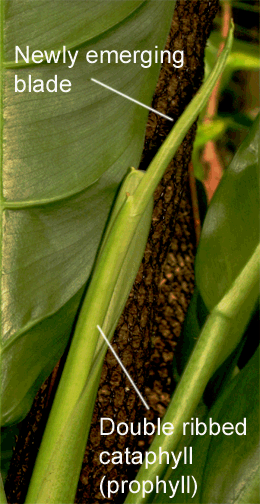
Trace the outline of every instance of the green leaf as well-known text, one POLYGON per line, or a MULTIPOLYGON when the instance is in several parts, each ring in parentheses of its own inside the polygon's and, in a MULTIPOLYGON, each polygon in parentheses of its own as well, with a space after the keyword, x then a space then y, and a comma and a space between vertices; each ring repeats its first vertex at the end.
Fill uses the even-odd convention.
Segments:
POLYGON ((198 127, 194 144, 194 148, 197 149, 201 148, 210 140, 216 140, 223 135, 230 124, 232 118, 222 118, 218 117, 209 123, 200 123, 198 127))
MULTIPOLYGON (((258 242, 259 222, 259 165, 258 154, 259 132, 259 119, 256 119, 249 134, 242 144, 224 175, 209 207, 203 226, 195 264, 196 289, 191 302, 184 324, 179 372, 183 370, 207 315, 214 307, 228 290, 230 286, 247 261, 258 242)), ((258 286, 254 290, 246 302, 244 307, 233 322, 228 341, 223 354, 223 360, 233 351, 241 338, 248 322, 248 316, 254 309, 258 294, 258 286)))
POLYGON ((259 175, 258 147, 259 143, 259 116, 255 121, 250 133, 243 142, 225 174, 218 189, 215 194, 208 211, 203 228, 196 261, 196 274, 197 284, 207 306, 209 310, 216 305, 252 253, 258 243, 259 201, 258 185, 259 175), (239 254, 234 253, 239 250, 239 254))
POLYGON ((87 3, 76 1, 66 3, 66 9, 62 8, 62 3, 58 0, 50 6, 46 0, 37 0, 32 3, 25 0, 20 0, 18 4, 15 0, 10 0, 6 3, 5 10, 5 32, 4 36, 5 52, 6 59, 9 65, 14 59, 14 49, 15 45, 24 47, 28 45, 38 50, 57 50, 62 48, 65 44, 68 49, 78 46, 110 29, 130 15, 145 1, 143 0, 134 0, 121 2, 102 0, 87 3))
MULTIPOLYGON (((259 134, 259 118, 257 118, 250 132, 235 155, 220 184, 213 198, 207 213, 204 223, 195 263, 195 273, 196 283, 207 309, 211 311, 225 294, 246 263, 259 242, 259 163, 258 156, 259 134)), ((229 355, 241 338, 248 322, 248 315, 253 311, 258 295, 258 286, 256 285, 234 321, 228 341, 223 354, 223 359, 229 355)))
MULTIPOLYGON (((192 474, 196 480, 198 488, 196 495, 192 498, 192 494, 177 492, 171 503, 191 503, 206 504, 210 503, 223 504, 259 503, 259 471, 260 467, 259 454, 259 354, 258 350, 247 365, 228 385, 217 401, 213 408, 209 411, 208 417, 202 421, 208 426, 210 418, 221 426, 227 422, 231 423, 235 426, 246 418, 246 435, 238 435, 234 433, 230 435, 224 435, 222 431, 217 435, 210 435, 207 431, 206 435, 195 435, 192 443, 193 457, 192 465, 184 465, 181 461, 178 468, 170 473, 169 479, 174 483, 182 476, 186 477, 192 474)), ((164 495, 161 491, 152 502, 169 503, 169 492, 164 495)), ((242 424, 238 428, 242 433, 242 424)), ((216 432, 217 426, 213 426, 216 432)))
POLYGON ((80 301, 90 274, 108 215, 119 184, 130 166, 139 166, 148 111, 102 88, 89 79, 93 77, 149 105, 151 100, 159 70, 159 64, 152 64, 151 68, 143 68, 140 64, 106 63, 87 64, 85 56, 88 50, 144 50, 155 45, 163 48, 170 23, 175 2, 106 1, 96 2, 69 2, 65 10, 63 1, 57 0, 51 8, 48 0, 37 0, 32 3, 10 1, 0 3, 5 16, 4 31, 4 54, 1 61, 3 93, 1 114, 4 118, 3 128, 2 209, 2 369, 2 415, 4 424, 16 422, 25 416, 37 389, 50 372, 66 346, 80 301), (70 69, 63 63, 20 65, 14 63, 14 46, 20 44, 24 53, 28 44, 31 50, 59 50, 63 45, 79 51, 75 66, 70 69), (71 79, 73 89, 68 93, 52 93, 14 92, 15 75, 27 81, 29 75, 45 82, 57 74, 59 79, 71 79))

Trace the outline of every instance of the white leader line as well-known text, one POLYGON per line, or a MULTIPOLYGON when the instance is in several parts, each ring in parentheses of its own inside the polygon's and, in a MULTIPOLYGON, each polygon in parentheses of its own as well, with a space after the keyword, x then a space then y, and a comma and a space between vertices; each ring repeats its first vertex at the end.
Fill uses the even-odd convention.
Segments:
POLYGON ((100 333, 101 334, 118 362, 126 375, 128 379, 131 383, 136 392, 142 401, 147 410, 149 410, 150 409, 148 405, 141 394, 139 390, 133 381, 131 377, 128 372, 124 366, 122 362, 115 351, 102 330, 98 324, 97 327, 100 333))
POLYGON ((136 100, 125 94, 124 94, 117 90, 97 80, 93 78, 89 79, 96 83, 119 95, 141 106, 163 117, 171 121, 173 121, 174 120, 170 117, 160 112, 155 109, 148 106, 139 101, 136 100))

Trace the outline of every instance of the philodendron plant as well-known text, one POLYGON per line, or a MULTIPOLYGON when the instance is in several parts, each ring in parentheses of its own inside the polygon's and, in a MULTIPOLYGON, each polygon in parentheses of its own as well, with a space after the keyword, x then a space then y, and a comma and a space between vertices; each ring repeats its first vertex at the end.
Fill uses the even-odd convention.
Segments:
MULTIPOLYGON (((39 4, 1 3, 6 29, 2 32, 4 51, 1 62, 3 98, 1 105, 5 120, 2 130, 5 147, 3 151, 2 242, 3 345, 2 350, 2 425, 14 424, 26 414, 39 385, 48 374, 65 347, 82 297, 69 352, 39 452, 26 500, 28 504, 73 503, 106 347, 97 330, 98 324, 111 339, 139 266, 150 226, 153 194, 166 168, 193 122, 206 102, 224 66, 232 44, 232 28, 223 51, 209 77, 176 124, 145 173, 132 169, 128 170, 129 165, 139 166, 146 115, 138 106, 118 103, 118 98, 105 93, 90 81, 84 58, 86 50, 105 48, 144 48, 155 41, 164 44, 175 2, 143 2, 138 0, 117 2, 116 14, 114 2, 98 2, 94 8, 81 3, 68 3, 60 15, 60 1, 52 5, 53 19, 49 15, 49 5, 42 1, 41 30, 29 32, 37 18, 39 4), (75 93, 66 100, 58 94, 54 101, 48 94, 13 94, 15 77, 27 81, 29 75, 46 80, 52 76, 54 69, 62 79, 69 70, 61 64, 22 65, 12 60, 14 45, 34 45, 47 51, 61 48, 61 31, 68 49, 74 51, 79 47, 74 73, 75 93), (122 183, 112 210, 111 206, 123 177, 122 183), (85 37, 86 19, 91 29, 85 37), (55 19, 58 15, 61 28, 57 27, 55 19), (93 116, 96 122, 95 132, 92 128, 93 116), (87 172, 85 165, 86 154, 89 161, 87 172), (46 41, 45 33, 47 28, 50 35, 46 41)), ((256 280, 257 252, 252 251, 252 256, 238 268, 215 304, 207 304, 210 314, 166 417, 170 417, 176 426, 171 449, 181 440, 180 423, 192 414, 211 375, 237 345, 242 334, 233 338, 228 346, 225 342, 231 322, 245 305, 248 319, 253 302, 249 293, 256 280), (242 281, 242 293, 237 294, 242 281), (250 296, 250 307, 245 301, 250 296), (173 410, 179 415, 176 421, 173 410)), ((148 83, 145 73, 136 66, 131 67, 131 74, 116 65, 111 73, 107 66, 98 65, 92 69, 91 76, 108 83, 143 102, 150 102, 159 67, 152 69, 148 83)), ((136 495, 128 497, 127 502, 140 502, 144 499, 136 495)), ((154 446, 165 445, 166 440, 156 438, 154 446)), ((145 477, 145 468, 141 468, 139 479, 145 477)), ((166 467, 159 468, 165 474, 166 467)))

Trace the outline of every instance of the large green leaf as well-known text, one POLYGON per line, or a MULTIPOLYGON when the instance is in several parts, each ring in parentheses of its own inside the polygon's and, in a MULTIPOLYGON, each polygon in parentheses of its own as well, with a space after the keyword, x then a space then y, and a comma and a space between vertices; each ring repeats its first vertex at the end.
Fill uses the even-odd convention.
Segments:
POLYGON ((2 108, 3 122, 2 215, 2 377, 2 415, 4 424, 16 422, 26 414, 36 390, 48 374, 66 346, 82 294, 91 271, 104 226, 119 183, 130 166, 138 166, 141 155, 147 112, 138 106, 102 88, 89 79, 93 77, 149 105, 159 71, 159 64, 144 69, 140 64, 88 64, 84 56, 88 50, 146 50, 156 46, 163 48, 173 11, 174 1, 166 2, 114 1, 66 2, 56 0, 54 4, 41 0, 17 2, 10 0, 1 3, 5 16, 4 30, 3 93, 2 108), (59 50, 63 45, 80 50, 73 69, 62 63, 25 66, 24 60, 20 66, 14 63, 14 46, 19 44, 24 52, 28 44, 31 51, 38 49, 59 50), (20 79, 28 80, 28 76, 46 81, 57 74, 59 79, 71 79, 73 89, 68 93, 14 93, 15 74, 20 79))
POLYGON ((144 3, 144 0, 133 0, 120 2, 107 0, 66 2, 66 9, 63 1, 63 7, 61 1, 51 2, 48 0, 37 0, 32 2, 27 0, 5 0, 5 37, 4 39, 6 60, 9 62, 14 60, 14 45, 22 46, 31 45, 34 49, 45 50, 60 49, 64 44, 69 49, 84 43, 94 37, 99 36, 107 30, 114 27, 118 23, 122 21, 144 3))
MULTIPOLYGON (((259 243, 259 160, 258 155, 260 126, 258 117, 255 121, 251 130, 233 159, 221 182, 215 194, 205 218, 195 264, 195 273, 196 283, 203 300, 208 310, 212 310, 229 289, 232 283, 239 274, 259 243)), ((227 343, 219 360, 223 361, 234 349, 240 340, 244 332, 250 316, 255 306, 259 291, 259 286, 257 283, 245 301, 232 325, 227 343)))
MULTIPOLYGON (((246 263, 259 241, 259 161, 258 156, 259 134, 259 117, 254 123, 249 134, 242 144, 225 173, 208 209, 204 223, 195 263, 195 274, 197 287, 193 296, 184 325, 182 346, 179 373, 183 370, 208 314, 225 294, 246 263)), ((232 352, 243 335, 251 313, 254 309, 258 293, 257 285, 233 322, 226 345, 223 349, 222 361, 232 352)))
MULTIPOLYGON (((259 352, 257 351, 245 368, 231 381, 208 414, 207 418, 203 420, 208 427, 210 418, 221 426, 227 422, 231 422, 234 426, 246 418, 246 435, 229 434, 225 435, 221 432, 217 436, 208 434, 195 436, 192 443, 193 455, 192 465, 185 465, 181 462, 177 469, 172 471, 169 478, 174 485, 182 475, 186 478, 192 474, 196 480, 197 486, 197 494, 192 498, 193 489, 188 493, 181 493, 180 488, 171 502, 176 503, 197 503, 238 504, 259 503, 259 385, 259 352)), ((152 502, 169 503, 169 492, 164 494, 160 492, 152 502)), ((241 434, 242 425, 238 428, 241 434)), ((216 432, 216 425, 213 432, 216 432)))

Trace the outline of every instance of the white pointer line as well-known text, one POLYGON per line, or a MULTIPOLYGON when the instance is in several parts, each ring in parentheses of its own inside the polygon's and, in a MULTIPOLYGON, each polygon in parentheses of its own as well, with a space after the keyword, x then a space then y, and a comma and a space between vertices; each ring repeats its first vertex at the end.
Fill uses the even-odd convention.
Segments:
POLYGON ((126 375, 128 379, 131 383, 136 392, 142 401, 147 410, 149 410, 150 409, 148 405, 142 396, 139 390, 133 381, 131 377, 124 366, 122 362, 115 351, 102 330, 98 324, 97 327, 100 333, 101 334, 118 362, 126 375))
POLYGON ((141 102, 138 101, 125 94, 124 94, 117 90, 97 80, 93 78, 89 79, 96 83, 117 94, 139 105, 161 116, 171 121, 173 121, 174 120, 170 117, 158 111, 157 110, 146 105, 141 102))

